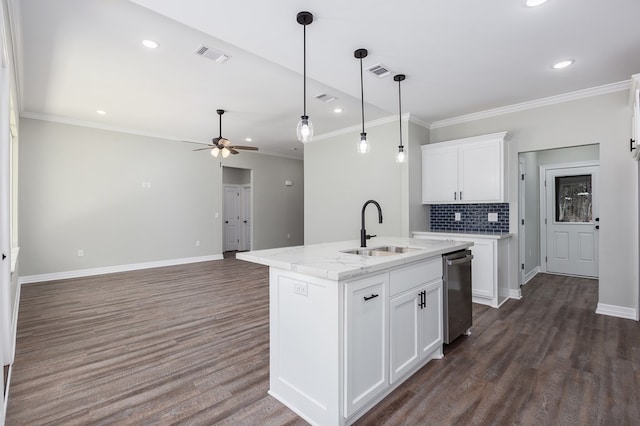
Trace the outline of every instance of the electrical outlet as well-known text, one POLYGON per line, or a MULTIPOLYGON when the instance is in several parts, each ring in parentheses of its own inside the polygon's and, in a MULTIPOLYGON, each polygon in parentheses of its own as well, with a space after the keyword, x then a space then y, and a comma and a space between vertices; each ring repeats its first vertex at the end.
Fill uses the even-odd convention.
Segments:
POLYGON ((498 213, 488 213, 488 221, 491 222, 497 222, 498 220, 498 213))
POLYGON ((198 247, 200 246, 200 240, 196 240, 195 242, 195 246, 198 247))
POLYGON ((295 282, 294 285, 294 293, 297 294, 305 296, 309 295, 308 294, 308 285, 305 283, 299 282, 295 282))
POLYGON ((290 239, 290 234, 287 234, 287 239, 290 239))
POLYGON ((454 220, 457 221, 461 221, 461 213, 457 212, 455 212, 454 215, 454 220))
POLYGON ((82 249, 78 249, 77 254, 78 257, 83 257, 84 255, 84 250, 82 249))

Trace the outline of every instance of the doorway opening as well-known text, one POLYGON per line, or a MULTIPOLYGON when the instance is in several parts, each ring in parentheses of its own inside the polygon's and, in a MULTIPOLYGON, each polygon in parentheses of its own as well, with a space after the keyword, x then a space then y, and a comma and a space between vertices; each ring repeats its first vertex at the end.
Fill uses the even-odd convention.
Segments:
POLYGON ((242 251, 252 250, 253 233, 252 170, 232 167, 223 167, 223 252, 242 251))
POLYGON ((597 169, 599 162, 599 144, 579 146, 519 153, 519 164, 521 172, 519 178, 519 233, 524 237, 519 246, 519 263, 521 285, 527 284, 537 273, 542 272, 598 278, 598 225, 597 169), (562 264, 573 263, 574 270, 559 268, 553 263, 549 267, 550 253, 550 243, 555 252, 554 256, 560 254, 568 259, 562 264), (558 207, 556 186, 566 193, 562 197, 571 199, 558 207), (571 176, 591 175, 591 188, 587 189, 589 178, 571 178, 571 176), (578 211, 585 212, 585 208, 591 211, 591 216, 577 216, 578 211), (567 213, 569 209, 574 209, 572 223, 568 218, 567 213), (594 170, 579 170, 578 167, 595 167, 595 177, 594 170), (554 225, 564 226, 569 229, 557 229, 554 225), (562 213, 556 218, 556 208, 562 213), (596 194, 592 194, 594 182, 596 194), (576 205, 570 206, 571 200, 576 205), (551 185, 549 179, 554 180, 551 185), (547 200, 548 194, 551 200, 547 200))

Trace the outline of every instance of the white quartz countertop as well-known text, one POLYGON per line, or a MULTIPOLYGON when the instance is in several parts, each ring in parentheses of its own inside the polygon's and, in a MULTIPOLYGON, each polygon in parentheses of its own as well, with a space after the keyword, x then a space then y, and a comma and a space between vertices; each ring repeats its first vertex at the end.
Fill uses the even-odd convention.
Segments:
POLYGON ((513 234, 507 233, 484 233, 480 232, 476 233, 468 232, 456 232, 452 231, 448 232, 416 232, 411 233, 414 237, 418 236, 418 238, 431 237, 438 237, 471 238, 475 239, 479 238, 500 240, 501 239, 511 238, 513 234))
POLYGON ((269 249, 237 253, 236 258, 242 260, 265 265, 280 269, 292 271, 307 275, 338 281, 369 274, 424 259, 467 248, 474 244, 469 242, 391 237, 377 237, 367 241, 368 249, 387 245, 416 248, 419 250, 385 256, 370 256, 342 253, 343 250, 355 249, 360 247, 359 240, 326 243, 310 245, 269 249))

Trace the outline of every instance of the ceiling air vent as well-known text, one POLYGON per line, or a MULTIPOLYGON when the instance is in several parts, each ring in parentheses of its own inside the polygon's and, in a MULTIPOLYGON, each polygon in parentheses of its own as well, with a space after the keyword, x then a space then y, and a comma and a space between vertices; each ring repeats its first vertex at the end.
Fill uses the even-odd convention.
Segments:
POLYGON ((223 63, 227 61, 231 56, 218 50, 214 49, 202 44, 194 52, 194 54, 205 57, 209 59, 213 60, 218 63, 223 63))
POLYGON ((387 67, 381 64, 377 64, 367 68, 368 71, 379 78, 383 78, 388 76, 392 73, 391 72, 387 67))
POLYGON ((338 99, 334 96, 323 92, 319 94, 314 96, 315 99, 322 101, 326 103, 328 103, 336 100, 338 99))

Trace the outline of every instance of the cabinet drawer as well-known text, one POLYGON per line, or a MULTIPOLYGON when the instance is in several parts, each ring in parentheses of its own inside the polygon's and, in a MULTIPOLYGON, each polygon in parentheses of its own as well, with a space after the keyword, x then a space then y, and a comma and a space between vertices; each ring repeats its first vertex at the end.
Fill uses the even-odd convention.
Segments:
POLYGON ((390 295, 393 296, 404 292, 419 285, 433 280, 442 278, 442 257, 438 257, 396 270, 390 272, 390 295))

